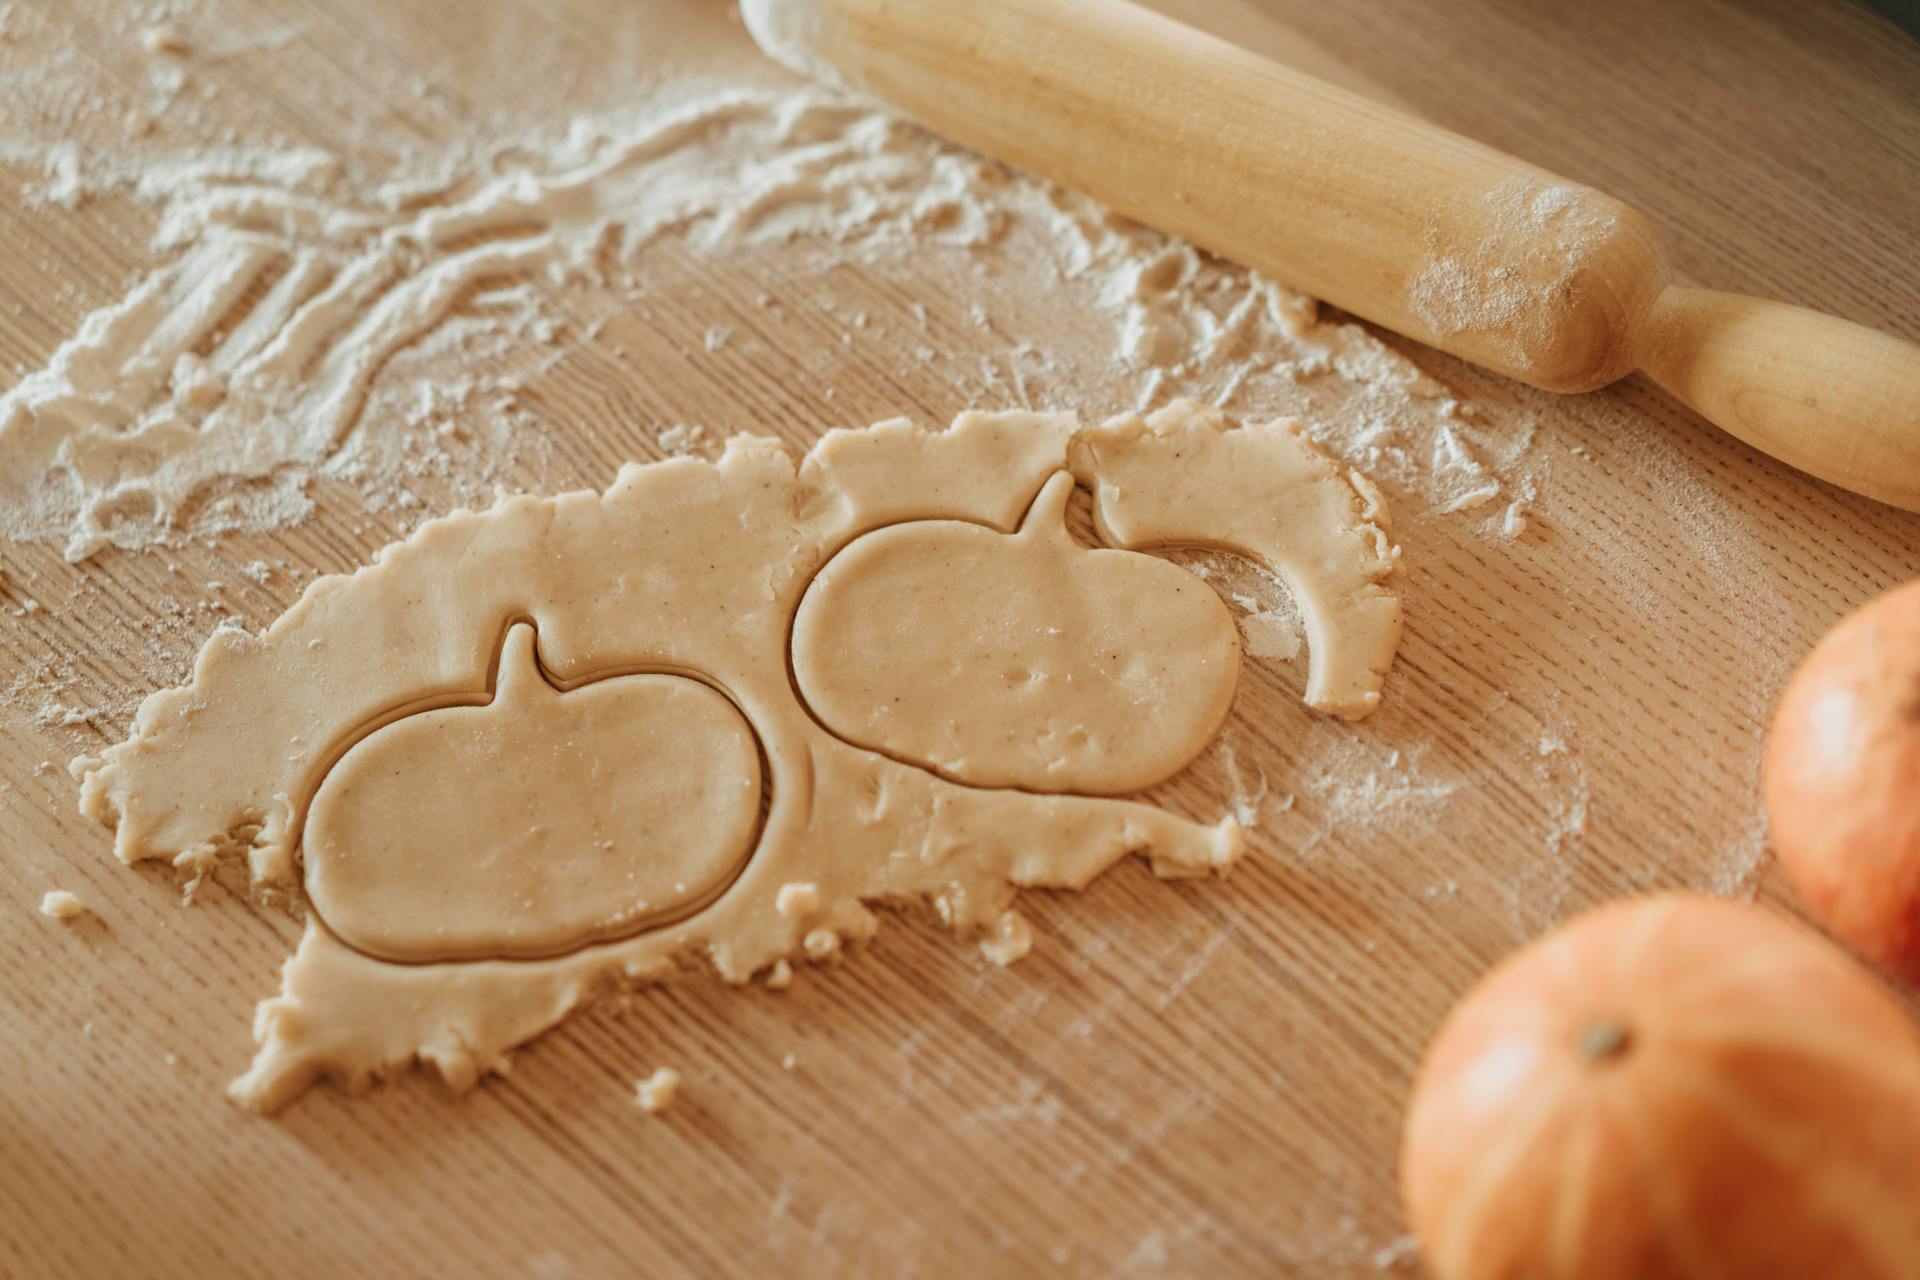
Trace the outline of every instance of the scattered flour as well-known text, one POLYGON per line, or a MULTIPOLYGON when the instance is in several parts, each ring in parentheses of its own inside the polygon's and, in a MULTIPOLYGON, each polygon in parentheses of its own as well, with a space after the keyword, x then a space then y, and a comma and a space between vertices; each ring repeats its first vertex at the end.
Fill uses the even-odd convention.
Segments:
POLYGON ((1448 495, 1441 508, 1445 512, 1469 511, 1492 501, 1502 493, 1501 484, 1468 446, 1452 424, 1444 424, 1435 432, 1431 471, 1438 481, 1446 486, 1448 495))
POLYGON ((1297 752, 1301 773, 1296 789, 1317 803, 1327 832, 1360 832, 1382 825, 1402 825, 1417 822, 1433 823, 1461 789, 1462 779, 1436 771, 1426 765, 1427 747, 1423 742, 1406 748, 1384 746, 1341 727, 1316 722, 1297 752))
MULTIPOLYGON (((1278 782, 1288 789, 1276 802, 1269 800, 1266 811, 1284 813, 1299 809, 1307 823, 1286 856, 1310 863, 1331 853, 1359 852, 1364 857, 1372 834, 1438 830, 1468 783, 1467 777, 1432 763, 1432 741, 1398 734, 1393 746, 1365 729, 1315 719, 1297 742, 1288 744, 1278 782)), ((1239 808, 1246 785, 1229 759, 1229 790, 1239 808)), ((1426 895, 1458 893, 1458 886, 1449 881, 1443 886, 1427 885, 1426 895)), ((1262 776, 1258 792, 1265 796, 1270 784, 1262 776)))
POLYGON ((1501 536, 1509 540, 1517 539, 1525 533, 1529 526, 1531 511, 1529 500, 1522 498, 1517 498, 1509 503, 1501 519, 1500 530, 1501 536))
MULTIPOLYGON (((1385 483, 1397 517, 1417 508, 1468 514, 1495 500, 1532 440, 1470 422, 1447 392, 1355 325, 1321 322, 1311 300, 1114 216, 1104 208, 940 143, 890 115, 817 86, 732 84, 683 73, 614 104, 401 156, 382 174, 328 147, 129 141, 83 148, 63 135, 6 139, 0 158, 40 174, 26 198, 63 209, 114 196, 152 210, 151 265, 0 398, 0 536, 60 542, 69 558, 298 522, 310 514, 315 477, 346 479, 377 509, 411 506, 407 474, 446 465, 436 445, 475 431, 485 436, 466 458, 511 457, 544 426, 517 404, 516 391, 616 313, 645 307, 649 287, 636 266, 647 246, 669 237, 702 254, 738 254, 777 245, 820 268, 852 260, 880 274, 914 274, 940 255, 982 277, 973 321, 996 335, 1003 323, 991 296, 1061 294, 1089 318, 1040 344, 1018 339, 983 364, 982 381, 1011 403, 1101 411, 1191 395, 1249 414, 1286 411, 1304 417, 1316 439, 1385 483)), ((658 433, 670 453, 698 449, 697 429, 675 425, 658 433)), ((174 64, 198 42, 172 27, 157 61, 174 64)), ((725 350, 733 330, 708 327, 705 352, 725 350)), ((869 330, 864 309, 841 337, 855 347, 869 330)), ((459 474, 470 489, 498 476, 459 474)))
POLYGON ((1247 653, 1254 658, 1282 662, 1291 661, 1299 655, 1303 644, 1301 618, 1289 601, 1288 607, 1277 609, 1261 609, 1258 602, 1242 596, 1247 611, 1241 622, 1247 653))
POLYGON ((1210 550, 1188 550, 1170 552, 1168 557, 1211 584, 1237 610, 1245 651, 1253 658, 1272 663, 1289 663, 1299 656, 1305 644, 1303 619, 1286 585, 1259 564, 1237 556, 1210 550))
POLYGON ((1269 782, 1265 775, 1256 771, 1250 784, 1235 748, 1230 730, 1217 740, 1212 752, 1226 781, 1233 816, 1244 830, 1251 831, 1258 828, 1268 806, 1282 813, 1293 806, 1292 795, 1276 798, 1272 796, 1269 782))

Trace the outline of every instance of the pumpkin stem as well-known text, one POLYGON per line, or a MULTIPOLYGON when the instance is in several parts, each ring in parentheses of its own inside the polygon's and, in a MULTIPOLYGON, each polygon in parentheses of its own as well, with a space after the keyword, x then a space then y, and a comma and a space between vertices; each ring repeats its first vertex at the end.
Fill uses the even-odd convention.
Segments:
POLYGON ((1582 1057, 1587 1063, 1594 1064, 1622 1055, 1631 1046, 1632 1036, 1628 1029, 1619 1022, 1609 1019, 1596 1022, 1588 1026, 1581 1036, 1579 1046, 1582 1057))

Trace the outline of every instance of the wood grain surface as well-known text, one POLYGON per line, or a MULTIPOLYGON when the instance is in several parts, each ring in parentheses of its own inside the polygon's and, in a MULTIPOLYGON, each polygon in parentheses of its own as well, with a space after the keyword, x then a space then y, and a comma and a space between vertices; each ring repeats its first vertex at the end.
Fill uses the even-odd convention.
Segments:
MULTIPOLYGON (((1400 1106, 1423 1045, 1450 1003, 1489 963, 1586 904, 1652 886, 1689 885, 1788 901, 1763 853, 1754 777, 1766 717, 1792 663, 1838 615, 1920 570, 1920 519, 1805 479, 1712 430, 1643 381, 1560 401, 1395 342, 1481 414, 1525 416, 1553 468, 1536 527, 1513 543, 1437 524, 1406 545, 1408 633, 1384 710, 1357 729, 1329 725, 1299 706, 1300 667, 1250 665, 1228 739, 1293 807, 1270 806, 1230 881, 1165 884, 1127 864, 1079 895, 1031 896, 1034 954, 1002 972, 921 916, 891 918, 875 943, 777 994, 698 976, 574 1018, 517 1055, 513 1072, 458 1100, 418 1073, 356 1099, 324 1087, 270 1121, 228 1105, 221 1089, 246 1063, 250 1014, 297 937, 295 921, 216 886, 184 908, 170 876, 115 864, 105 831, 79 818, 65 760, 123 736, 133 696, 176 679, 221 610, 263 626, 316 574, 358 566, 400 526, 342 484, 320 485, 314 518, 281 533, 68 565, 46 545, 0 546, 0 1074, 0 1276, 1411 1275, 1394 1188, 1400 1106), (1347 736, 1404 756, 1374 805, 1310 785, 1347 736), (687 1076, 680 1104, 659 1118, 634 1107, 632 1084, 663 1063, 687 1076), (51 887, 79 892, 94 913, 65 926, 34 911, 51 887), (116 709, 73 726, 41 713, 53 704, 116 709), (258 585, 236 571, 256 558, 289 566, 258 585)), ((1782 298, 1920 338, 1920 45, 1854 2, 1186 1, 1164 6, 1213 30, 1624 198, 1662 225, 1688 282, 1782 298)), ((774 429, 794 440, 899 412, 937 424, 975 399, 950 372, 986 349, 961 282, 910 291, 849 266, 825 283, 875 316, 872 359, 839 359, 839 323, 813 306, 822 283, 662 247, 649 257, 659 295, 541 376, 523 402, 561 430, 512 479, 534 490, 603 484, 621 460, 655 456, 654 426, 688 419, 774 429), (944 358, 916 362, 903 312, 923 302, 944 358), (702 349, 715 323, 767 339, 702 349)), ((621 0, 509 1, 262 0, 233 11, 302 28, 278 53, 205 66, 207 119, 269 117, 292 138, 328 144, 338 95, 391 95, 396 128, 439 128, 405 85, 428 64, 449 115, 512 99, 520 78, 611 75, 646 42, 621 0), (496 85, 461 79, 463 47, 499 47, 538 27, 547 37, 496 85)), ((88 310, 118 297, 147 256, 146 216, 128 202, 30 208, 11 169, 0 216, 11 250, 0 262, 0 369, 37 367, 88 310)), ((33 0, 107 80, 138 76, 141 51, 87 6, 33 0)), ((1217 815, 1227 783, 1215 758, 1156 793, 1188 813, 1217 815)))

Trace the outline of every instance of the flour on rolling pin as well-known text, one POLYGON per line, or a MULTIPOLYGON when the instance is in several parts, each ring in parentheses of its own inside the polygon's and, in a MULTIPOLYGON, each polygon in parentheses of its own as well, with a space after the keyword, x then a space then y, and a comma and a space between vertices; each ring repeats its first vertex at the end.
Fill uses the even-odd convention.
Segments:
POLYGON ((1471 332, 1518 335, 1511 343, 1509 358, 1522 365, 1530 364, 1529 349, 1543 340, 1557 308, 1570 295, 1586 256, 1619 229, 1618 215, 1610 203, 1593 199, 1593 192, 1577 187, 1536 183, 1515 178, 1487 192, 1481 200, 1493 229, 1483 240, 1468 244, 1443 244, 1440 221, 1430 222, 1427 231, 1428 260, 1408 289, 1418 315, 1440 336, 1471 332))

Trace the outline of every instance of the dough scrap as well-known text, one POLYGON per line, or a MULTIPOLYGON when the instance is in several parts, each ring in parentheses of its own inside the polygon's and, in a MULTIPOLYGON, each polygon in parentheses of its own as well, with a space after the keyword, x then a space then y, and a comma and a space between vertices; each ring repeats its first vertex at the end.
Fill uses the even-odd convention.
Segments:
POLYGON ((670 1108, 676 1100, 683 1081, 681 1074, 673 1068, 664 1066, 656 1069, 650 1076, 636 1083, 635 1102, 647 1114, 659 1114, 670 1108))
POLYGON ((40 913, 45 916, 63 921, 72 921, 87 910, 85 904, 77 895, 65 890, 50 890, 43 897, 39 906, 40 913))
MULTIPOLYGON (((702 958, 728 981, 785 985, 795 958, 828 959, 878 927, 868 901, 926 902, 1003 964, 1025 953, 1031 933, 1010 906, 1018 887, 1080 888, 1126 854, 1142 855, 1162 877, 1225 872, 1243 849, 1236 822, 1194 823, 1133 800, 969 785, 838 737, 808 712, 791 643, 803 597, 844 551, 856 596, 859 540, 887 526, 962 521, 1011 546, 1039 494, 1064 497, 1066 471, 1093 489, 1100 526, 1126 543, 1196 542, 1248 551, 1296 586, 1312 646, 1310 690, 1343 715, 1372 707, 1400 630, 1398 603, 1383 584, 1394 563, 1377 508, 1288 422, 1243 428, 1189 403, 1083 430, 1066 414, 963 414, 943 433, 897 421, 827 435, 798 461, 776 440, 736 436, 716 462, 687 457, 624 468, 607 492, 516 499, 431 521, 353 574, 319 579, 263 634, 218 630, 198 655, 191 684, 149 696, 128 739, 77 765, 83 813, 112 825, 122 861, 167 857, 185 866, 244 850, 257 886, 311 895, 304 936, 255 1020, 256 1058, 229 1092, 248 1107, 275 1109, 324 1076, 355 1087, 416 1060, 433 1065, 457 1092, 504 1064, 506 1054, 605 989, 660 980, 702 958), (694 796, 698 841, 639 776, 637 807, 572 787, 571 768, 631 750, 664 765, 664 791, 694 796), (601 699, 659 699, 677 690, 658 732, 592 714, 601 699), (556 867, 600 886, 589 894, 555 888, 556 867), (572 792, 569 809, 541 819, 540 793, 572 792), (733 836, 749 811, 759 833, 742 861, 733 836), (448 736, 474 735, 443 777, 448 736), (498 832, 451 806, 463 793, 498 832), (635 831, 665 821, 671 849, 635 831), (745 762, 741 734, 751 735, 763 779, 745 762), (515 921, 514 893, 536 898, 515 921)), ((1163 743, 1135 739, 1103 746, 1115 773, 1147 777, 1167 767, 1163 743)), ((1211 631, 1197 605, 1143 627, 1146 643, 1211 631)), ((936 611, 894 637, 924 652, 946 640, 936 611)), ((828 666, 845 659, 817 635, 808 652, 828 666)), ((1019 703, 996 709, 1008 723, 1038 716, 1019 703)), ((1005 736, 991 704, 968 711, 1005 736)), ((1195 702, 1212 715, 1213 684, 1195 702)))
POLYGON ((1178 545, 1208 546, 1249 556, 1285 583, 1305 621, 1311 659, 1305 700, 1309 706, 1350 719, 1363 717, 1376 707, 1403 628, 1400 600, 1386 585, 1400 552, 1389 540, 1379 491, 1362 477, 1342 474, 1337 464, 1307 443, 1299 422, 1288 418, 1229 430, 1222 412, 1183 401, 1145 418, 1130 413, 1076 433, 1068 449, 1074 476, 1093 490, 1096 524, 1109 544, 1136 549, 1178 545))

